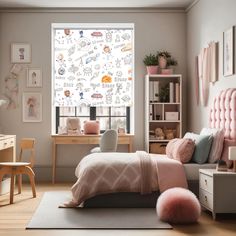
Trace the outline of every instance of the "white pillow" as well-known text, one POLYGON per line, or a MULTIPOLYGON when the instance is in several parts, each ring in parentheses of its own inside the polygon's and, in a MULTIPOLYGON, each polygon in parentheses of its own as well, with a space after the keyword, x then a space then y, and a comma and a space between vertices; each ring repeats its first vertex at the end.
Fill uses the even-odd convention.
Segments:
POLYGON ((209 156, 208 161, 209 163, 213 163, 217 162, 220 158, 222 153, 224 140, 224 131, 223 129, 211 128, 203 128, 200 133, 202 135, 213 135, 213 140, 209 156))

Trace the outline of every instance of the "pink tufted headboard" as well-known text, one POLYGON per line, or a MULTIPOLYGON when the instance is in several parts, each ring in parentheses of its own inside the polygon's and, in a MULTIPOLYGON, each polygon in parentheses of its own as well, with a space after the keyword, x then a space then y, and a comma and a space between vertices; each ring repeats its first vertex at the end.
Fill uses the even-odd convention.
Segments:
POLYGON ((230 139, 235 139, 236 141, 236 88, 232 88, 225 90, 221 91, 219 95, 214 98, 213 105, 210 112, 210 127, 213 128, 224 128, 225 132, 225 138, 230 139))

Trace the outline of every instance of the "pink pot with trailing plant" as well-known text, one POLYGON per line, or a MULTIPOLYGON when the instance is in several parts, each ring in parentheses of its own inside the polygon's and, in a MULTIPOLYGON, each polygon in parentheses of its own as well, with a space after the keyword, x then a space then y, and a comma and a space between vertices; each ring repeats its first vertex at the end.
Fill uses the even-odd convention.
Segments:
POLYGON ((163 56, 159 56, 158 58, 159 66, 161 69, 165 69, 167 65, 167 59, 163 56))

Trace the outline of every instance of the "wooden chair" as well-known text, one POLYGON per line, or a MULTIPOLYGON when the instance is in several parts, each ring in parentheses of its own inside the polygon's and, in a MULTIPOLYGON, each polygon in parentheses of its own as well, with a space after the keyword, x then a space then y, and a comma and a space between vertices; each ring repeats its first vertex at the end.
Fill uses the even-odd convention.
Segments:
POLYGON ((33 165, 34 167, 35 151, 34 147, 35 145, 35 139, 25 138, 20 141, 20 153, 18 162, 1 162, 0 165, 0 184, 5 174, 6 175, 10 175, 11 177, 10 190, 10 204, 14 203, 13 202, 14 192, 15 179, 15 176, 18 175, 18 191, 19 195, 21 193, 22 185, 22 174, 26 174, 29 178, 32 189, 33 196, 35 199, 36 195, 35 185, 35 181, 34 179, 35 175, 32 169, 33 165), (30 152, 30 162, 22 162, 23 150, 29 150, 30 152))

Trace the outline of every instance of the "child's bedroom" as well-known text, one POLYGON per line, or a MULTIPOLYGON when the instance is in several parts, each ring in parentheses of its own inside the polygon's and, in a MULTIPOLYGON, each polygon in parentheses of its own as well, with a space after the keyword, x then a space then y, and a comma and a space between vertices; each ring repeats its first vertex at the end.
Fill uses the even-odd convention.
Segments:
POLYGON ((57 235, 156 235, 171 236, 195 234, 200 235, 236 235, 236 55, 235 49, 236 33, 236 0, 119 0, 99 0, 95 1, 69 0, 20 0, 0 1, 0 234, 25 236, 31 234, 48 236, 57 235))

